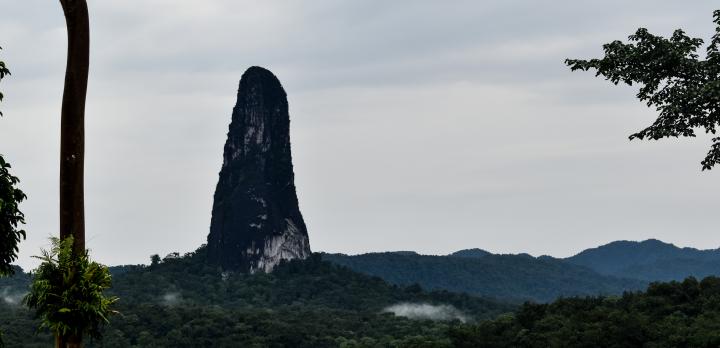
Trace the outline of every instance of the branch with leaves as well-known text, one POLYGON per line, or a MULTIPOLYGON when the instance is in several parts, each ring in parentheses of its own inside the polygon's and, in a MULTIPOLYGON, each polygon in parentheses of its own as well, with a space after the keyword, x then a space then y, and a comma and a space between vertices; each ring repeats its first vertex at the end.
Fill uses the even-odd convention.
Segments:
MULTIPOLYGON (((10 75, 10 72, 6 65, 3 61, 0 61, 0 80, 1 80, 7 76, 10 75)), ((0 92, 0 102, 3 100, 4 96, 2 92, 0 92)), ((0 111, 0 116, 3 116, 2 111, 0 111)), ((2 48, 3 47, 0 47, 0 51, 2 48)))
MULTIPOLYGON (((19 209, 19 204, 27 197, 17 186, 19 179, 10 173, 11 165, 7 163, 0 153, 0 276, 9 275, 13 274, 13 269, 10 264, 17 259, 18 246, 21 240, 26 237, 26 232, 18 227, 24 223, 24 215, 19 209)), ((3 61, 0 61, 0 80, 11 74, 3 61)), ((4 96, 0 92, 0 102, 4 96)))
MULTIPOLYGON (((615 84, 623 83, 629 85, 636 84, 640 86, 637 98, 658 111, 658 117, 652 125, 630 136, 630 140, 637 139, 647 139, 656 140, 669 137, 695 137, 697 129, 715 135, 720 125, 720 10, 714 12, 715 32, 706 51, 706 58, 701 60, 696 51, 705 43, 702 39, 688 37, 683 30, 676 30, 670 38, 653 35, 643 28, 638 29, 634 35, 629 36, 629 43, 614 41, 603 46, 605 55, 603 58, 586 60, 568 59, 564 62, 573 70, 596 70, 596 76, 601 76, 615 84)), ((703 170, 710 170, 720 162, 720 137, 714 137, 712 146, 702 163, 703 170)))
POLYGON ((15 186, 20 182, 18 178, 10 174, 9 169, 12 167, 0 155, 0 276, 7 275, 12 275, 14 271, 11 265, 17 258, 18 246, 21 240, 26 237, 26 232, 18 227, 24 223, 24 214, 18 209, 18 204, 23 201, 26 197, 22 191, 15 186))

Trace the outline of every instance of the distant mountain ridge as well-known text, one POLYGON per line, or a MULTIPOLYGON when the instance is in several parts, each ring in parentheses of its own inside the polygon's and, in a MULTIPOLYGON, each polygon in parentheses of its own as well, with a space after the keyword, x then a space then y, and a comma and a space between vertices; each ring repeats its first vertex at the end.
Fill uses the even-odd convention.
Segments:
MULTIPOLYGON (((642 290, 649 282, 660 281, 681 280, 689 276, 699 279, 713 275, 720 276, 720 249, 700 250, 693 248, 683 248, 654 239, 643 241, 618 241, 585 250, 569 258, 556 258, 549 256, 535 257, 525 253, 498 255, 479 248, 461 250, 445 255, 422 255, 412 251, 381 252, 358 255, 332 254, 324 253, 322 259, 351 269, 358 272, 379 277, 390 283, 403 286, 417 284, 428 290, 444 290, 513 301, 533 300, 539 302, 552 301, 558 297, 620 294, 625 291, 642 290)), ((122 274, 131 269, 126 266, 110 267, 114 275, 122 274)))
POLYGON ((627 290, 640 290, 646 286, 648 282, 632 279, 624 279, 600 274, 589 268, 572 264, 559 259, 548 257, 535 258, 527 254, 515 255, 497 255, 476 250, 462 251, 446 256, 437 256, 390 252, 382 253, 374 253, 352 256, 341 254, 323 254, 322 259, 370 275, 377 276, 391 283, 403 286, 417 284, 429 290, 444 290, 513 301, 522 301, 529 300, 541 302, 551 301, 559 297, 619 294, 627 290))
POLYGON ((607 275, 653 281, 659 281, 680 280, 690 276, 701 278, 712 275, 720 275, 720 249, 701 250, 687 247, 683 248, 654 239, 650 239, 641 242, 631 241, 617 241, 595 248, 585 250, 564 260, 570 263, 590 268, 602 274, 607 275))
POLYGON ((639 242, 618 241, 583 251, 574 256, 562 259, 549 256, 534 257, 527 254, 498 255, 479 248, 460 250, 444 256, 422 255, 409 251, 397 252, 371 253, 351 256, 342 254, 323 254, 324 259, 350 268, 360 272, 380 277, 394 284, 405 285, 416 283, 428 289, 440 289, 512 300, 531 300, 544 302, 553 300, 558 297, 613 294, 642 289, 650 282, 680 280, 690 276, 700 279, 712 275, 720 275, 720 249, 706 250, 683 248, 654 239, 639 242))

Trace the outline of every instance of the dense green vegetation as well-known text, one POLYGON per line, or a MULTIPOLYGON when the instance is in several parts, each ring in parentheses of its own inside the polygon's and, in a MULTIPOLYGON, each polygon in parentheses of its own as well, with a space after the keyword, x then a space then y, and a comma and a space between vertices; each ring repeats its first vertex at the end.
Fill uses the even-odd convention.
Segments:
MULTIPOLYGON (((87 344, 91 347, 216 347, 237 346, 250 347, 281 346, 302 347, 371 346, 450 346, 449 328, 460 321, 411 320, 382 311, 389 306, 400 303, 450 304, 473 319, 488 319, 513 310, 515 306, 472 296, 444 291, 425 292, 418 285, 403 287, 390 285, 378 278, 366 276, 323 261, 318 254, 307 260, 283 263, 271 274, 235 274, 223 273, 205 262, 205 248, 181 257, 170 257, 149 266, 112 267, 114 284, 110 294, 120 297, 118 308, 120 313, 104 331, 105 339, 87 344)), ((32 334, 38 324, 24 308, 0 301, 0 327, 5 328, 8 347, 45 347, 53 340, 48 333, 32 334)), ((30 280, 21 272, 18 277, 0 281, 0 291, 5 288, 16 293, 30 280)))
MULTIPOLYGON (((88 341, 87 347, 315 347, 362 346, 366 347, 387 346, 423 346, 418 343, 436 347, 450 346, 448 331, 453 323, 425 321, 419 321, 396 317, 392 314, 366 311, 360 312, 313 307, 295 306, 285 306, 274 309, 249 308, 239 309, 197 305, 173 306, 147 304, 125 307, 123 316, 115 318, 106 331, 102 341, 88 341)), ((25 309, 0 304, 0 323, 6 327, 8 347, 49 347, 53 338, 47 333, 34 334, 36 322, 25 309)))
POLYGON ((445 256, 420 255, 408 252, 394 253, 375 253, 352 256, 340 254, 324 254, 323 259, 348 267, 356 271, 380 277, 391 283, 405 286, 416 283, 428 289, 441 289, 509 300, 532 300, 540 302, 551 301, 561 296, 580 296, 604 294, 619 294, 627 290, 640 290, 646 287, 648 282, 602 275, 590 269, 550 257, 540 257, 536 258, 526 254, 514 255, 497 255, 478 250, 468 250, 445 256))
POLYGON ((283 305, 296 305, 319 306, 351 310, 380 310, 388 305, 405 301, 423 301, 431 303, 446 303, 485 317, 508 310, 508 306, 486 299, 443 291, 425 292, 418 286, 401 287, 389 285, 380 278, 366 276, 342 267, 323 262, 319 253, 306 260, 287 262, 269 274, 222 273, 219 269, 204 262, 206 249, 204 247, 183 257, 165 258, 161 264, 146 266, 132 266, 122 269, 112 268, 114 283, 111 293, 120 297, 123 303, 155 303, 175 301, 203 305, 217 305, 225 307, 253 307, 270 308, 283 305))
MULTIPOLYGON (((645 292, 626 292, 622 295, 562 298, 550 303, 526 303, 519 307, 473 296, 440 291, 428 292, 415 285, 405 287, 388 284, 379 278, 356 273, 347 268, 323 261, 318 253, 308 260, 282 263, 272 274, 225 274, 204 261, 205 248, 181 257, 172 255, 149 265, 113 267, 115 285, 111 293, 120 297, 119 308, 121 312, 103 332, 104 340, 87 342, 90 347, 440 347, 720 347, 720 278, 709 277, 701 281, 689 278, 681 282, 652 283, 645 292), (472 318, 467 323, 459 320, 438 321, 409 319, 385 311, 389 306, 401 303, 450 304, 472 318)), ((39 323, 28 310, 16 304, 31 280, 22 270, 16 268, 16 276, 0 280, 0 321, 8 347, 47 347, 53 340, 46 331, 35 332, 39 323)))
MULTIPOLYGON (((26 237, 26 232, 20 228, 24 222, 24 215, 19 209, 19 204, 27 198, 24 192, 18 188, 19 179, 10 173, 11 166, 0 152, 0 277, 13 273, 14 268, 10 264, 17 259, 18 247, 20 241, 26 237)), ((0 81, 11 73, 4 62, 0 60, 0 81)), ((0 91, 0 103, 5 96, 0 91)), ((2 334, 0 331, 0 346, 2 343, 2 334)), ((0 110, 0 118, 3 114, 0 110)))
POLYGON ((597 297, 560 299, 550 304, 524 304, 516 314, 503 316, 495 320, 472 325, 453 327, 451 336, 458 347, 657 347, 720 347, 720 278, 708 277, 701 281, 689 278, 681 282, 652 283, 645 293, 627 293, 618 297, 597 297))

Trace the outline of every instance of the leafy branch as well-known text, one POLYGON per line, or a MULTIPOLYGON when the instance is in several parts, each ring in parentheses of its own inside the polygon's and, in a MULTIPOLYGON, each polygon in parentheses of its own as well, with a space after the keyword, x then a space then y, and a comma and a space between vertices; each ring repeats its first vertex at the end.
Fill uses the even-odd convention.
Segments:
MULTIPOLYGON (((579 70, 586 71, 594 69, 597 76, 601 76, 615 84, 623 83, 629 85, 638 84, 640 87, 636 97, 658 111, 659 115, 653 124, 629 136, 630 140, 637 139, 645 139, 656 140, 669 137, 695 137, 698 129, 711 134, 716 134, 720 125, 720 10, 714 12, 714 21, 716 30, 706 50, 706 58, 701 60, 696 51, 705 43, 702 39, 688 37, 683 30, 676 30, 670 38, 653 35, 644 28, 639 28, 634 35, 629 36, 629 43, 616 41, 603 45, 605 56, 600 59, 581 60, 568 58, 565 62, 572 71, 579 70)), ((720 162, 720 137, 714 137, 712 146, 702 163, 702 170, 710 170, 720 162)))

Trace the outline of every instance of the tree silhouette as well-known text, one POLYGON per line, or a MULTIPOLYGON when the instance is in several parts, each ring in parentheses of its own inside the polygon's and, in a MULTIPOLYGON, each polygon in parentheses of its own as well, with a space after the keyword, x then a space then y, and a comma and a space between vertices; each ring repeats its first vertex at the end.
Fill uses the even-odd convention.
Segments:
MULTIPOLYGON (((636 84, 640 86, 637 98, 658 111, 659 115, 653 124, 629 137, 631 139, 649 139, 656 140, 669 137, 695 137, 697 129, 715 135, 720 125, 720 10, 714 12, 714 23, 718 26, 706 51, 706 57, 703 61, 696 52, 704 44, 702 39, 688 37, 683 30, 677 29, 670 38, 653 35, 643 28, 638 29, 634 35, 629 36, 629 43, 614 41, 603 46, 605 54, 604 58, 587 60, 568 59, 564 62, 573 70, 596 70, 596 76, 602 76, 616 85, 622 82, 629 85, 636 84)), ((702 170, 710 170, 720 162, 720 137, 714 137, 712 146, 702 163, 702 170)))
MULTIPOLYGON (((19 229, 19 225, 24 224, 24 215, 19 209, 18 205, 27 197, 17 186, 19 179, 10 173, 11 166, 0 153, 0 276, 9 275, 13 274, 13 269, 10 264, 17 259, 18 245, 21 240, 25 238, 25 230, 19 229)), ((11 73, 4 62, 0 60, 0 81, 11 73)), ((3 98, 3 94, 0 91, 0 102, 3 98)))
MULTIPOLYGON (((24 224, 24 216, 17 206, 27 197, 17 186, 19 179, 10 173, 11 165, 5 161, 4 157, 0 153, 0 277, 10 275, 15 273, 11 263, 17 259, 18 245, 22 239, 26 237, 25 231, 18 228, 20 224, 24 224)), ((0 60, 0 81, 11 73, 4 62, 0 60)), ((0 347, 4 346, 2 336, 2 330, 0 330, 0 347)), ((0 91, 0 102, 4 98, 3 94, 0 91)), ((0 110, 0 116, 4 115, 0 110)))

